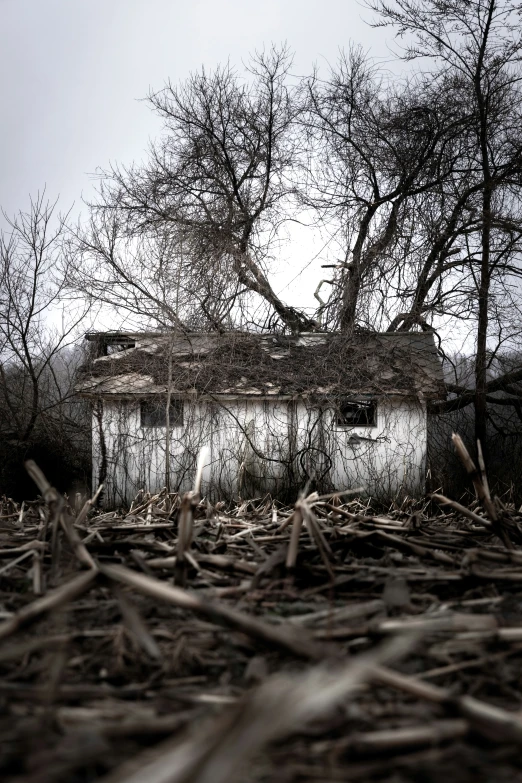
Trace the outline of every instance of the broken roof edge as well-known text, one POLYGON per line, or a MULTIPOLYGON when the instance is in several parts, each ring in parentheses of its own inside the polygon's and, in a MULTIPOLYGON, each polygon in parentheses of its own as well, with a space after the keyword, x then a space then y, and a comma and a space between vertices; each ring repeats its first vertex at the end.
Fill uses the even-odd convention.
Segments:
MULTIPOLYGON (((161 330, 139 331, 124 331, 120 330, 114 331, 108 330, 110 331, 92 332, 86 332, 84 335, 84 339, 91 342, 94 342, 101 339, 110 340, 112 339, 116 341, 124 339, 135 339, 138 337, 153 337, 165 335, 175 331, 171 330, 161 330)), ((181 334, 186 334, 183 332, 178 332, 181 334)))
MULTIPOLYGON (((376 393, 362 393, 358 391, 348 390, 341 392, 327 392, 311 391, 292 394, 280 394, 276 392, 261 392, 257 390, 244 390, 236 392, 218 392, 210 394, 196 391, 171 389, 170 394, 175 399, 197 402, 235 401, 239 400, 266 401, 276 402, 283 401, 288 402, 311 401, 317 404, 345 398, 354 400, 371 399, 377 400, 388 399, 414 400, 420 402, 427 402, 431 397, 402 390, 394 390, 376 393)), ((166 396, 168 391, 165 387, 159 390, 127 392, 90 391, 78 389, 74 394, 79 398, 92 400, 103 399, 114 401, 132 400, 137 402, 153 397, 166 396)))
MULTIPOLYGON (((210 336, 229 335, 248 336, 264 338, 269 337, 283 337, 297 339, 302 336, 307 337, 327 338, 331 336, 344 336, 342 331, 302 331, 290 334, 270 331, 253 331, 237 329, 226 330, 225 332, 198 330, 184 330, 177 328, 172 329, 140 330, 113 330, 86 332, 83 337, 88 341, 95 341, 99 339, 116 340, 155 337, 161 337, 170 335, 187 337, 198 336, 210 336)), ((396 331, 378 331, 362 330, 353 332, 355 336, 373 338, 371 337, 408 338, 436 335, 435 331, 430 329, 418 332, 396 331)))

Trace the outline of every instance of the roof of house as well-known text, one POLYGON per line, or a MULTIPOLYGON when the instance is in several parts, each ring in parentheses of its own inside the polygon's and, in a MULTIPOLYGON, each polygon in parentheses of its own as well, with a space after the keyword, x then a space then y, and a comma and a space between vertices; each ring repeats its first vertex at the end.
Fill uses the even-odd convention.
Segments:
POLYGON ((213 333, 127 333, 115 332, 86 335, 100 354, 81 373, 76 391, 83 396, 142 396, 166 393, 170 369, 172 394, 263 397, 304 396, 323 398, 342 395, 413 396, 426 399, 440 399, 446 396, 442 368, 432 333, 356 333, 350 337, 337 333, 304 333, 297 335, 260 334, 243 332, 213 333))

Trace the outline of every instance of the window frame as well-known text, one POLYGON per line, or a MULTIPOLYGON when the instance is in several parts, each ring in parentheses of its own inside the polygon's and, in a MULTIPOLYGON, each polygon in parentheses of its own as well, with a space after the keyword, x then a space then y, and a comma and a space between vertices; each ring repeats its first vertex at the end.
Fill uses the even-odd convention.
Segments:
POLYGON ((339 405, 335 411, 335 427, 341 430, 345 430, 357 428, 374 429, 378 426, 379 409, 377 400, 370 398, 360 398, 356 399, 352 398, 345 398, 339 405), (351 423, 341 420, 343 415, 342 410, 350 405, 359 405, 366 403, 370 409, 373 409, 373 418, 372 423, 351 423))
MULTIPOLYGON (((166 429, 166 400, 159 401, 155 399, 142 399, 139 404, 140 416, 140 427, 147 430, 154 429, 166 429), (148 416, 151 423, 145 422, 148 416), (147 407, 150 407, 147 413, 147 407), (153 418, 156 413, 156 419, 153 418)), ((184 403, 183 399, 173 397, 170 402, 170 429, 179 428, 184 427, 184 403)))

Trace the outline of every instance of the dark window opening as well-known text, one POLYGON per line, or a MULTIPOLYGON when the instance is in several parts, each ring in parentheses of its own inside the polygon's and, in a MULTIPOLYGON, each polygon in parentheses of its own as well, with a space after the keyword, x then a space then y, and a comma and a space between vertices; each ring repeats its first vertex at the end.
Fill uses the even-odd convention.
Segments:
MULTIPOLYGON (((141 426, 146 428, 157 427, 166 427, 166 402, 162 400, 153 400, 149 401, 142 401, 140 406, 141 420, 141 426)), ((183 402, 180 400, 171 400, 169 412, 170 427, 178 427, 183 426, 183 402)))
POLYGON ((337 426, 346 427, 360 426, 367 427, 372 427, 376 426, 377 416, 377 407, 375 402, 371 400, 363 400, 351 401, 346 401, 341 404, 337 414, 337 426))

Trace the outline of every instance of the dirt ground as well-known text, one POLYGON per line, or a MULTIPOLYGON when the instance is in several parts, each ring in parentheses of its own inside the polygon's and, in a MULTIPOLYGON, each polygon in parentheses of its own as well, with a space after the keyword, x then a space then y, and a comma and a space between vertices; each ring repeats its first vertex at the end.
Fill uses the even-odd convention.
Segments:
POLYGON ((101 513, 88 503, 76 509, 50 487, 34 466, 42 498, 20 506, 5 498, 0 508, 0 780, 13 783, 178 783, 379 781, 436 783, 522 780, 522 512, 488 495, 487 484, 475 485, 479 498, 461 507, 445 505, 441 497, 417 503, 409 499, 383 513, 349 494, 301 498, 294 508, 284 508, 269 497, 214 507, 195 495, 140 495, 127 512, 101 513))

